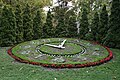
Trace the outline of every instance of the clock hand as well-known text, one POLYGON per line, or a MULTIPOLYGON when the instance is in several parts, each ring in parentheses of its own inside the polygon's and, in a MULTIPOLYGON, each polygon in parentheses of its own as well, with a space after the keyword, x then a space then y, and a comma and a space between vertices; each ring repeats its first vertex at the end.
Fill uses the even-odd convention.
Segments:
POLYGON ((43 44, 45 45, 56 48, 61 48, 62 49, 66 47, 56 46, 58 45, 47 44, 43 44))
POLYGON ((66 39, 58 46, 63 47, 64 43, 65 45, 66 39))
POLYGON ((57 45, 47 44, 43 44, 45 45, 53 47, 59 47, 57 45))

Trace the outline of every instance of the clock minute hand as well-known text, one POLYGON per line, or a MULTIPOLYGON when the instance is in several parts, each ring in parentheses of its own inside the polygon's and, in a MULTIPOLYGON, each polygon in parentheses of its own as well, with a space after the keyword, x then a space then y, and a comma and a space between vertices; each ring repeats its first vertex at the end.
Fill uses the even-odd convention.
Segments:
POLYGON ((65 45, 66 39, 58 46, 63 47, 64 43, 65 45))

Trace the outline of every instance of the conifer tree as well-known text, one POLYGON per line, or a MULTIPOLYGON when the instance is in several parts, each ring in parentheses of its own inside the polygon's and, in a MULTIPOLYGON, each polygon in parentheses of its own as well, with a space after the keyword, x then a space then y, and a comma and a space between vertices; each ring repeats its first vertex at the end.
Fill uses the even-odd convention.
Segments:
POLYGON ((0 31, 0 35, 1 43, 0 41, 1 46, 10 46, 16 43, 16 26, 15 22, 16 22, 14 13, 12 12, 12 8, 10 8, 6 6, 5 5, 2 12, 1 23, 2 23, 0 29, 1 33, 0 31))
POLYGON ((46 38, 50 37, 54 37, 53 33, 54 34, 53 28, 52 17, 51 11, 49 10, 47 14, 46 22, 43 27, 43 37, 48 37, 46 38))
POLYGON ((56 37, 66 37, 67 35, 67 31, 68 33, 67 28, 67 27, 65 23, 66 22, 65 19, 65 13, 67 10, 67 8, 62 7, 58 7, 58 11, 56 12, 57 14, 57 19, 58 23, 56 28, 56 32, 54 33, 56 33, 56 37))
POLYGON ((33 24, 31 15, 30 6, 27 4, 23 11, 23 25, 24 29, 23 27, 24 31, 23 36, 24 36, 24 40, 27 41, 34 39, 33 38, 33 24))
POLYGON ((34 36, 33 37, 34 39, 38 39, 42 37, 42 22, 41 18, 40 11, 38 10, 33 20, 33 32, 34 36))
MULTIPOLYGON (((0 5, 0 31, 1 33, 2 31, 1 27, 2 28, 1 24, 3 23, 1 23, 2 19, 2 7, 0 5)), ((1 37, 2 36, 0 32, 0 44, 1 46, 2 42, 1 37)))
POLYGON ((83 6, 82 12, 82 16, 80 28, 79 37, 83 39, 84 39, 86 34, 87 34, 89 30, 88 26, 89 26, 87 14, 88 16, 88 13, 86 7, 83 6))
POLYGON ((9 30, 11 31, 8 31, 8 34, 12 34, 9 36, 9 39, 12 39, 10 40, 12 44, 15 44, 16 42, 16 23, 15 14, 13 12, 12 8, 9 8, 9 12, 8 15, 9 13, 8 17, 9 15, 8 20, 10 25, 9 29, 10 28, 9 30))
POLYGON ((89 31, 85 36, 85 38, 83 39, 93 41, 94 37, 94 35, 92 34, 93 33, 89 31))
POLYGON ((105 38, 104 39, 104 45, 111 47, 115 47, 120 49, 120 0, 112 0, 111 14, 110 16, 109 25, 109 29, 105 38))
POLYGON ((65 33, 69 35, 66 37, 77 37, 77 31, 76 18, 75 14, 73 15, 71 15, 68 21, 68 26, 67 27, 68 33, 65 33))
POLYGON ((91 24, 91 33, 93 36, 93 40, 96 41, 100 38, 96 36, 99 34, 98 33, 99 29, 98 31, 99 25, 99 16, 98 12, 95 12, 94 17, 91 24))
POLYGON ((107 34, 107 30, 109 29, 108 24, 108 14, 106 9, 106 5, 104 5, 100 14, 100 24, 98 28, 99 32, 98 30, 98 34, 97 37, 99 37, 98 42, 102 43, 104 41, 102 41, 106 34, 107 34))
POLYGON ((20 8, 20 5, 18 4, 17 3, 15 12, 16 24, 17 27, 16 32, 17 34, 16 39, 17 43, 19 43, 23 41, 24 40, 23 35, 23 30, 24 32, 23 27, 23 23, 22 19, 23 20, 21 12, 22 14, 22 12, 20 8))

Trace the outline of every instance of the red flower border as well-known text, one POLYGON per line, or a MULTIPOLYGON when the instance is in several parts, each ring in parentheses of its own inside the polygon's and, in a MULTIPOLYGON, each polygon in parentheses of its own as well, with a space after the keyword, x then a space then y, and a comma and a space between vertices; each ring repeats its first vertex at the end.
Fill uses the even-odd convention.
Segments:
MULTIPOLYGON (((113 58, 113 56, 112 52, 108 47, 101 45, 102 46, 107 49, 107 50, 109 53, 109 55, 105 58, 95 62, 91 62, 83 64, 43 64, 45 63, 34 62, 22 59, 16 56, 12 53, 12 49, 13 47, 7 50, 7 52, 10 56, 16 60, 21 62, 24 63, 36 65, 40 65, 44 67, 57 68, 80 68, 94 66, 99 65, 105 63, 109 61, 113 58)), ((94 44, 98 44, 99 43, 94 43, 94 44)), ((100 45, 101 44, 99 44, 99 45, 100 45)))

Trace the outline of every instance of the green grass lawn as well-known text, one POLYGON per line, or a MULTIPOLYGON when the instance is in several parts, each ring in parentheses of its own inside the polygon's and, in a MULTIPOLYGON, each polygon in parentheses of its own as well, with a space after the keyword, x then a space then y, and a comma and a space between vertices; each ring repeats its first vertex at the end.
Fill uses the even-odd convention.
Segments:
POLYGON ((56 77, 56 80, 120 80, 120 50, 116 49, 111 49, 113 52, 114 58, 110 61, 104 64, 98 66, 92 67, 72 69, 56 69, 44 68, 40 66, 36 66, 22 63, 17 62, 6 53, 8 52, 6 52, 8 48, 0 48, 0 80, 55 80, 56 77))

